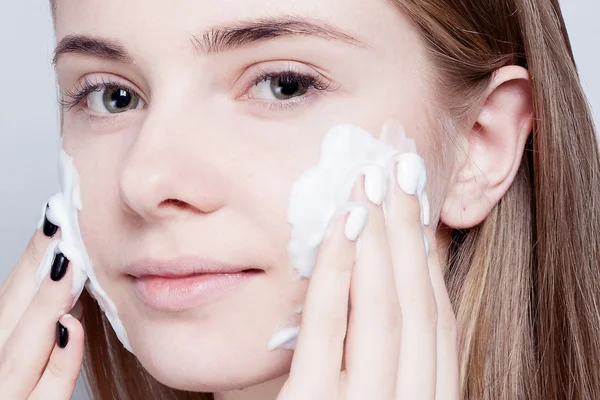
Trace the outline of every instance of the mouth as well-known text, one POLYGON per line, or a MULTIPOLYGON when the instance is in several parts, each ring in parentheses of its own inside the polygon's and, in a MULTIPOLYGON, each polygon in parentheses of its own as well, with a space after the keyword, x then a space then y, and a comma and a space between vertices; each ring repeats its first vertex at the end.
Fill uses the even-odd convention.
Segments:
POLYGON ((141 301, 150 308, 163 311, 180 311, 205 305, 232 294, 242 289, 256 277, 265 271, 254 267, 226 264, 214 260, 193 258, 169 260, 141 260, 127 266, 126 272, 133 277, 134 292, 141 301))

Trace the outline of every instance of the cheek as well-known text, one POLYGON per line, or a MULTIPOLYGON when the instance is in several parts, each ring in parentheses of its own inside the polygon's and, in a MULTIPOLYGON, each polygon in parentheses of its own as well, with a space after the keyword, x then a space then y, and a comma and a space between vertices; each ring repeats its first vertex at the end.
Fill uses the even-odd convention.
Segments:
POLYGON ((101 158, 96 158, 93 152, 76 152, 74 158, 80 176, 82 209, 79 215, 79 224, 82 237, 96 273, 100 282, 110 293, 104 279, 107 268, 114 264, 113 255, 118 253, 118 243, 123 243, 124 231, 122 221, 119 220, 122 216, 119 200, 116 171, 110 169, 117 162, 103 160, 99 162, 101 158))

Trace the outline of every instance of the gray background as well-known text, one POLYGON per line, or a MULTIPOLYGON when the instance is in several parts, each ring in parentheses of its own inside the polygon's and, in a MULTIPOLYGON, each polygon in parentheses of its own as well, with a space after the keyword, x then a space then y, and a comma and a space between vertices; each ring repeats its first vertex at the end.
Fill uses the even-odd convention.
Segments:
MULTIPOLYGON (((0 2, 0 87, 2 91, 0 98, 0 220, 5 221, 0 232, 0 283, 4 280, 17 261, 40 217, 41 207, 47 199, 57 188, 57 158, 59 146, 59 124, 55 78, 50 62, 54 44, 54 37, 47 1, 18 0, 0 2)), ((600 125, 600 44, 600 26, 596 16, 600 14, 600 2, 596 0, 563 0, 561 3, 584 87, 590 103, 595 114, 596 126, 600 125)), ((86 398, 78 392, 74 398, 79 399, 86 398)))

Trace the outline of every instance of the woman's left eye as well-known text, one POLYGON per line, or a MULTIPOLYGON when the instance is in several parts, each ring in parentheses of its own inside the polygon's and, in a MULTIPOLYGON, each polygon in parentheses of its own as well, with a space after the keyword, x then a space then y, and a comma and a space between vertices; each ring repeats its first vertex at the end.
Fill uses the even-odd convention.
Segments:
POLYGON ((256 80, 253 86, 249 89, 248 98, 252 99, 271 100, 285 101, 290 100, 304 96, 310 89, 327 90, 328 84, 324 82, 322 78, 310 75, 305 75, 290 71, 276 73, 262 73, 256 80))

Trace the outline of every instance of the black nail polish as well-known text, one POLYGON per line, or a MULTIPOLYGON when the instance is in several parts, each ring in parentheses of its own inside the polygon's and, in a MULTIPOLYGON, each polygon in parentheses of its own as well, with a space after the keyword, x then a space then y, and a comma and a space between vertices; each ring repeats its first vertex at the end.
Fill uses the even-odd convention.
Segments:
POLYGON ((64 326, 59 322, 57 322, 56 328, 56 342, 60 348, 64 348, 67 346, 69 338, 69 334, 67 328, 64 326))
POLYGON ((54 259, 53 264, 52 264, 50 276, 53 281, 58 281, 64 277, 67 271, 69 260, 61 253, 56 253, 54 259))
MULTIPOLYGON (((47 218, 47 216, 44 217, 43 231, 44 235, 48 237, 53 237, 56 233, 59 227, 55 225, 50 222, 47 218)), ((49 205, 47 205, 46 208, 46 212, 48 211, 49 205)))

